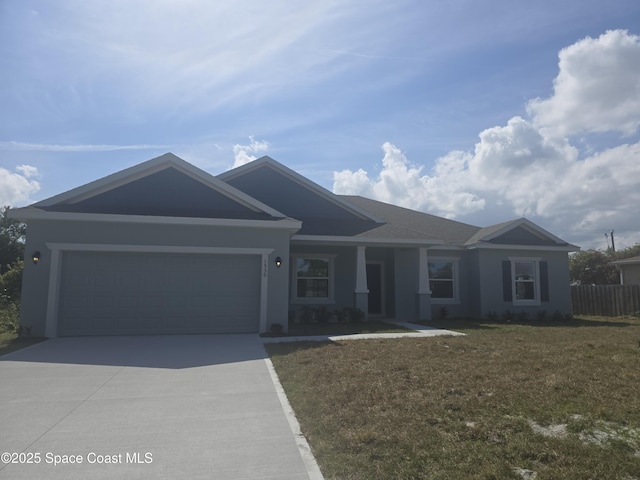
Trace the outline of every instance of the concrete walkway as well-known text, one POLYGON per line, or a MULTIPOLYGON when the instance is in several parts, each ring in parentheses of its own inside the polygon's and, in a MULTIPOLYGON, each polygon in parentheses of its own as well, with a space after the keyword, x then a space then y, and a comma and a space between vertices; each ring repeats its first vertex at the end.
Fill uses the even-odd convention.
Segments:
POLYGON ((262 339, 256 335, 194 335, 184 336, 81 337, 52 339, 0 358, 0 453, 7 452, 0 463, 0 479, 183 479, 263 479, 296 480, 322 478, 312 457, 310 465, 300 453, 300 438, 293 434, 270 370, 262 339))
POLYGON ((413 323, 390 321, 385 320, 385 322, 403 327, 414 331, 406 332, 375 333, 340 335, 295 336, 289 337, 266 337, 263 341, 272 343, 283 342, 316 341, 335 341, 386 338, 403 338, 407 337, 412 338, 442 336, 464 336, 464 333, 441 329, 413 323))

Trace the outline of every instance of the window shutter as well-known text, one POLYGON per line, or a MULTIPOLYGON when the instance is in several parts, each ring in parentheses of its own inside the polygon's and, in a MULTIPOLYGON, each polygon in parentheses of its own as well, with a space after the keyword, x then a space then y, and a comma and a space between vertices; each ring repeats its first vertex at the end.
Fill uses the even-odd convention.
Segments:
POLYGON ((541 302, 549 302, 549 289, 548 266, 548 262, 544 261, 539 262, 540 278, 541 302))
POLYGON ((502 270, 503 292, 503 300, 506 302, 512 302, 512 290, 511 267, 511 261, 502 261, 502 270))

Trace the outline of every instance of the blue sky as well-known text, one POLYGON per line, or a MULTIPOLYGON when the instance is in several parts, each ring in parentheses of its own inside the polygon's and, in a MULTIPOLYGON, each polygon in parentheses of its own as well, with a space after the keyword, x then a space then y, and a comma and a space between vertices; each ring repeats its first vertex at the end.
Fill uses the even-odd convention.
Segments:
POLYGON ((614 228, 619 249, 640 242, 640 4, 636 1, 444 1, 310 0, 305 2, 242 0, 223 2, 151 0, 129 1, 0 1, 0 203, 21 206, 67 190, 169 151, 215 175, 265 153, 337 193, 361 194, 481 226, 525 216, 568 241, 584 247, 606 248, 605 232, 614 228))

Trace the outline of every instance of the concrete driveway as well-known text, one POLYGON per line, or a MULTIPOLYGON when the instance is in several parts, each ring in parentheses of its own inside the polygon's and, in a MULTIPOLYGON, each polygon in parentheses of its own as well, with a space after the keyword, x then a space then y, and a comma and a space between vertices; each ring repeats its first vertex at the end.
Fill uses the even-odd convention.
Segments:
POLYGON ((0 475, 0 479, 137 479, 307 479, 311 476, 303 459, 269 371, 262 340, 256 335, 191 335, 184 336, 81 337, 53 339, 0 358, 0 475))

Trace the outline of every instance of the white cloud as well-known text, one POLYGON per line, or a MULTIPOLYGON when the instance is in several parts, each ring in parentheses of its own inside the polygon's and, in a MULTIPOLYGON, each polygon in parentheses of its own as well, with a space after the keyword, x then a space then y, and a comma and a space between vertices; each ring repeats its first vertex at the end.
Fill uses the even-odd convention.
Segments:
POLYGON ((39 175, 37 168, 29 165, 20 165, 16 167, 16 170, 22 174, 25 178, 36 177, 39 175))
POLYGON ((640 241, 640 167, 640 143, 632 143, 595 151, 582 152, 570 143, 569 135, 596 131, 634 133, 640 124, 640 39, 617 30, 595 39, 585 39, 561 51, 560 73, 556 79, 554 96, 547 100, 535 100, 528 103, 532 119, 513 117, 503 126, 492 127, 481 132, 473 152, 453 151, 437 160, 430 172, 424 172, 424 167, 412 163, 393 144, 385 143, 381 170, 375 175, 362 170, 333 172, 335 193, 357 194, 483 226, 518 216, 525 216, 567 240, 586 247, 602 246, 604 232, 615 228, 620 238, 631 244, 640 241))
POLYGON ((484 210, 488 203, 505 202, 511 206, 508 213, 520 216, 540 212, 539 202, 550 184, 554 182, 559 171, 566 171, 578 153, 565 141, 553 140, 545 137, 528 122, 520 117, 513 117, 505 127, 493 127, 480 133, 480 142, 476 144, 474 153, 454 151, 437 160, 431 174, 423 173, 423 167, 411 164, 398 148, 388 142, 383 145, 384 156, 380 173, 372 178, 362 169, 355 172, 347 170, 334 173, 334 192, 344 194, 360 194, 403 206, 431 212, 451 218, 462 216, 484 210))
POLYGON ((581 230, 588 229, 606 230, 615 226, 640 232, 640 217, 637 212, 640 204, 640 168, 640 143, 630 145, 623 145, 601 152, 582 161, 576 161, 558 177, 553 186, 539 201, 539 213, 546 216, 561 215, 574 227, 581 230))
POLYGON ((128 150, 141 150, 170 149, 171 145, 159 145, 145 144, 123 145, 87 144, 71 144, 67 145, 51 144, 39 144, 11 141, 0 141, 0 150, 33 151, 64 152, 96 152, 105 151, 128 150))
POLYGON ((440 214, 448 217, 476 211, 484 208, 484 201, 473 194, 458 188, 459 184, 457 180, 455 182, 447 181, 450 174, 460 172, 455 168, 464 164, 465 160, 451 156, 441 163, 434 177, 422 173, 423 167, 411 164, 403 153, 395 146, 387 142, 382 147, 384 154, 381 172, 373 179, 362 169, 355 172, 348 170, 334 172, 334 192, 341 194, 358 194, 406 207, 440 214))
POLYGON ((251 154, 258 153, 263 153, 268 151, 269 145, 268 141, 256 141, 253 136, 248 137, 250 141, 249 145, 245 145, 235 144, 233 148, 234 156, 234 163, 232 168, 235 168, 257 159, 258 157, 251 154))
POLYGON ((616 147, 582 160, 577 159, 575 149, 565 145, 550 145, 543 136, 518 135, 518 130, 534 128, 529 124, 512 126, 525 121, 516 117, 505 127, 496 127, 483 132, 473 154, 457 151, 439 159, 430 175, 422 173, 423 168, 410 163, 398 148, 388 143, 383 144, 384 156, 380 173, 371 176, 363 170, 334 172, 334 192, 341 194, 355 194, 483 226, 521 216, 526 216, 571 242, 593 247, 595 237, 600 240, 601 233, 615 227, 640 243, 640 218, 637 213, 640 202, 640 181, 637 167, 640 163, 640 143, 616 147))
POLYGON ((40 184, 36 181, 29 178, 39 175, 35 167, 27 165, 22 165, 16 168, 17 172, 12 172, 4 168, 0 167, 0 206, 18 206, 29 202, 31 196, 40 190, 40 184))
POLYGON ((536 125, 556 134, 564 136, 589 132, 599 132, 616 131, 629 136, 636 132, 640 124, 640 37, 623 30, 614 30, 607 32, 596 39, 588 37, 562 50, 559 54, 559 73, 554 82, 554 94, 548 99, 535 99, 530 101, 526 107, 534 119, 536 125))
MULTIPOLYGON (((540 199, 544 197, 550 186, 569 169, 570 163, 577 158, 577 151, 565 141, 549 139, 525 120, 519 117, 513 117, 505 127, 493 127, 480 133, 480 141, 475 147, 474 155, 469 158, 467 164, 468 170, 464 172, 469 175, 467 183, 460 185, 484 195, 491 194, 498 195, 511 205, 513 213, 519 216, 530 214, 541 214, 540 199)), ((455 176, 451 175, 448 180, 454 180, 455 176)), ((447 161, 439 158, 438 163, 447 161)))
POLYGON ((369 178, 368 173, 362 169, 359 169, 355 172, 345 170, 333 173, 333 188, 334 192, 345 195, 362 195, 368 197, 377 197, 373 191, 373 182, 369 178))

